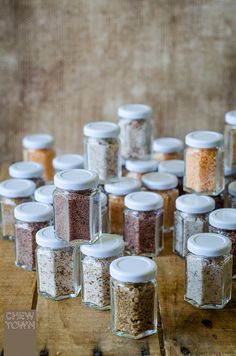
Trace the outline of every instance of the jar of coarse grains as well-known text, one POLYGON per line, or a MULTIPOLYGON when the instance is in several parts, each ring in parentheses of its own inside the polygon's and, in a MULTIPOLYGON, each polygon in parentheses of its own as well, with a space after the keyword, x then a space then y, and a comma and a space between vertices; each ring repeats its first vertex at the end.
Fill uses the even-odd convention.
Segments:
POLYGON ((236 168, 236 110, 228 112, 225 115, 225 129, 224 134, 225 154, 225 161, 226 165, 230 168, 236 168))
POLYGON ((38 246, 36 250, 37 270, 37 278, 38 294, 44 297, 59 300, 67 298, 72 298, 77 296, 80 290, 79 267, 79 255, 77 250, 74 246, 69 246, 67 242, 55 237, 54 227, 50 226, 39 230, 36 234, 36 242, 38 246))
POLYGON ((109 234, 103 234, 98 241, 91 245, 85 244, 80 247, 81 255, 81 275, 82 297, 82 303, 89 307, 101 310, 110 309, 110 277, 109 268, 112 261, 123 255, 124 243, 122 236, 109 234))
POLYGON ((184 168, 184 161, 182 160, 168 160, 161 162, 158 167, 158 171, 161 172, 174 174, 177 177, 178 181, 178 185, 179 195, 182 195, 183 193, 183 186, 184 168))
POLYGON ((231 182, 228 187, 228 207, 231 208, 236 208, 236 181, 232 182, 231 182))
POLYGON ((156 172, 158 168, 158 162, 155 160, 153 160, 149 159, 151 160, 127 160, 126 163, 126 169, 127 173, 126 176, 130 178, 135 178, 141 180, 142 176, 147 173, 152 172, 156 172))
POLYGON ((232 278, 232 255, 230 254, 231 246, 231 241, 225 236, 212 233, 200 233, 189 238, 188 243, 188 248, 189 252, 186 258, 186 287, 184 300, 199 308, 206 309, 221 309, 231 300, 232 278))
POLYGON ((209 213, 214 210, 215 206, 215 202, 213 198, 206 196, 197 195, 193 194, 186 194, 177 198, 176 203, 176 210, 174 216, 174 224, 173 247, 173 251, 182 257, 185 257, 187 253, 187 242, 189 238, 197 233, 208 232, 209 213))
POLYGON ((53 209, 51 205, 35 202, 29 202, 18 205, 15 209, 14 214, 16 220, 15 227, 16 256, 15 265, 21 268, 31 270, 36 270, 36 262, 35 258, 37 245, 36 242, 36 233, 41 229, 50 225, 51 225, 53 216, 53 209))
POLYGON ((12 178, 27 179, 28 179, 34 182, 37 188, 44 185, 45 183, 43 177, 44 170, 42 165, 38 163, 34 162, 29 162, 21 161, 23 162, 18 162, 13 164, 9 166, 9 174, 12 178))
POLYGON ((83 162, 83 156, 82 156, 78 154, 63 154, 65 155, 60 155, 55 157, 52 162, 55 173, 65 170, 70 169, 79 169, 83 168, 84 163, 83 162))
POLYGON ((2 230, 2 235, 3 239, 10 239, 10 240, 14 239, 14 227, 15 223, 14 214, 14 208, 21 203, 26 202, 32 201, 33 194, 36 187, 35 183, 30 180, 16 179, 10 179, 0 183, 0 196, 1 208, 2 230))
POLYGON ((150 192, 135 192, 128 194, 125 198, 124 223, 124 237, 127 253, 135 255, 143 255, 149 257, 158 255, 163 248, 163 199, 161 195, 150 192))
POLYGON ((49 185, 42 186, 35 190, 34 196, 36 201, 41 203, 45 203, 48 204, 53 205, 53 194, 56 188, 55 185, 51 184, 52 185, 47 184, 49 185))
POLYGON ((223 152, 223 135, 219 133, 211 131, 196 131, 188 134, 185 139, 187 147, 185 151, 185 168, 184 189, 186 192, 201 193, 205 195, 218 195, 224 190, 224 175, 223 152))
POLYGON ((139 339, 157 332, 157 298, 156 265, 154 261, 146 257, 138 256, 127 256, 116 259, 110 264, 111 286, 111 298, 112 320, 112 332, 116 335, 135 339, 139 339))
POLYGON ((183 158, 184 142, 181 140, 177 138, 169 137, 164 137, 156 139, 153 142, 153 158, 160 162, 168 160, 180 160, 183 158))
POLYGON ((124 159, 144 159, 151 155, 152 135, 152 122, 151 118, 152 114, 152 110, 150 106, 138 104, 130 104, 119 107, 118 112, 120 130, 121 150, 121 154, 124 159))

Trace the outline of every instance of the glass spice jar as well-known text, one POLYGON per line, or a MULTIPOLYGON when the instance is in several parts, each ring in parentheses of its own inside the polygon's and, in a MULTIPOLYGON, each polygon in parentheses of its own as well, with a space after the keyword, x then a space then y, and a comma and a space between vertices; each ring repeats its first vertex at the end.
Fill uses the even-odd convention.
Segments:
POLYGON ((82 297, 82 303, 89 307, 101 310, 105 310, 110 309, 110 277, 109 268, 112 261, 123 255, 124 243, 122 236, 110 234, 102 234, 98 241, 91 245, 85 244, 80 247, 81 257, 81 275, 82 297))
POLYGON ((121 150, 121 156, 125 159, 144 159, 151 155, 152 133, 152 122, 151 118, 152 114, 152 110, 150 106, 138 104, 130 104, 119 107, 118 112, 120 130, 121 150))
POLYGON ((101 230, 101 211, 100 192, 98 188, 98 178, 97 173, 82 169, 73 169, 59 172, 55 175, 54 182, 56 189, 54 192, 54 216, 55 230, 57 237, 65 240, 68 242, 87 242, 92 243, 100 236, 101 230))
POLYGON ((54 184, 50 184, 52 185, 47 185, 40 187, 36 189, 34 194, 35 200, 36 201, 42 203, 49 204, 53 206, 53 195, 56 188, 54 184))
POLYGON ((36 243, 36 233, 41 229, 51 224, 53 216, 53 209, 51 205, 35 202, 27 202, 17 206, 14 211, 14 215, 16 220, 15 227, 16 256, 15 265, 18 267, 29 270, 36 270, 36 261, 35 257, 37 244, 36 243))
POLYGON ((156 172, 158 168, 158 162, 155 160, 153 160, 149 159, 151 160, 127 160, 126 163, 126 169, 127 173, 126 176, 130 178, 135 178, 141 180, 142 176, 147 173, 152 172, 156 172))
POLYGON ((174 174, 177 178, 178 180, 178 185, 179 195, 181 195, 185 192, 183 192, 183 187, 184 167, 184 161, 182 160, 167 160, 160 163, 158 167, 158 171, 161 172, 174 174))
POLYGON ((109 217, 108 204, 107 197, 105 193, 101 192, 100 194, 101 204, 101 218, 102 232, 104 233, 108 233, 109 231, 109 217))
POLYGON ((84 126, 83 133, 84 131, 84 141, 85 163, 85 168, 96 172, 98 175, 101 182, 106 182, 106 181, 115 177, 119 177, 121 174, 120 147, 120 141, 118 137, 120 132, 119 126, 115 123, 102 121, 92 122, 84 126))
POLYGON ((228 112, 225 115, 225 127, 224 134, 225 154, 225 161, 226 165, 230 168, 236 168, 236 110, 228 112))
POLYGON ((189 252, 186 258, 186 287, 184 300, 201 309, 221 309, 231 300, 232 278, 232 256, 230 253, 231 245, 231 241, 225 236, 212 233, 200 233, 189 238, 188 243, 188 248, 189 252))
POLYGON ((176 210, 174 214, 174 223, 173 246, 173 251, 182 257, 185 257, 187 254, 187 242, 189 238, 197 233, 208 232, 209 213, 215 209, 215 203, 214 199, 208 196, 204 196, 192 194, 186 194, 181 196, 176 199, 176 210))
POLYGON ((183 157, 184 143, 183 141, 177 138, 169 137, 160 137, 162 138, 155 139, 153 142, 153 148, 152 146, 153 152, 153 158, 157 160, 158 162, 162 162, 168 160, 182 160, 183 157))
POLYGON ((28 135, 24 137, 22 142, 23 146, 23 155, 24 161, 32 161, 40 163, 44 168, 44 177, 46 181, 50 181, 53 179, 54 173, 52 162, 55 154, 53 150, 54 140, 52 136, 47 134, 31 134, 33 135, 28 135))
POLYGON ((157 173, 151 173, 145 174, 142 178, 142 183, 146 189, 152 191, 161 195, 163 199, 164 217, 164 232, 168 232, 173 229, 174 219, 175 202, 178 195, 178 189, 176 189, 177 185, 178 185, 178 181, 177 177, 172 174, 156 172, 157 173))
POLYGON ((141 184, 139 180, 133 178, 121 177, 121 178, 112 182, 105 184, 105 190, 108 195, 109 219, 109 225, 110 223, 109 231, 114 234, 124 235, 123 234, 124 216, 123 216, 125 205, 124 207, 124 203, 125 195, 135 191, 139 191, 141 188, 141 184))
POLYGON ((63 154, 65 155, 60 155, 55 157, 52 162, 55 173, 65 170, 70 169, 79 169, 83 168, 84 163, 83 156, 82 156, 78 154, 63 154))
POLYGON ((185 139, 187 147, 185 151, 185 167, 184 190, 187 192, 200 193, 206 195, 218 195, 224 190, 224 184, 223 147, 223 135, 219 133, 211 131, 196 131, 188 134, 185 139))
POLYGON ((230 199, 228 189, 229 184, 232 182, 236 181, 236 168, 230 168, 225 165, 224 168, 225 184, 225 188, 223 194, 224 192, 224 208, 230 208, 230 199))
POLYGON ((14 208, 21 203, 26 202, 32 201, 32 197, 36 186, 35 183, 30 180, 16 179, 10 179, 0 183, 0 195, 1 209, 2 231, 2 239, 8 239, 13 240, 15 235, 14 230, 15 221, 14 216, 14 208))
POLYGON ((228 205, 229 203, 228 207, 231 208, 236 208, 236 181, 232 182, 231 182, 228 187, 228 205))
POLYGON ((10 177, 14 178, 23 179, 28 179, 34 182, 37 188, 44 185, 45 183, 43 177, 44 170, 42 165, 38 163, 34 162, 29 162, 21 161, 23 162, 18 162, 13 164, 9 166, 9 173, 10 177))
POLYGON ((79 255, 77 250, 74 246, 69 246, 67 242, 56 238, 53 225, 39 230, 36 234, 36 242, 38 246, 36 250, 37 272, 37 278, 38 294, 44 297, 56 300, 61 300, 67 298, 71 298, 76 297, 79 293, 80 289, 79 266, 79 255))
POLYGON ((163 248, 163 198, 158 194, 150 192, 137 192, 128 194, 125 198, 124 223, 124 237, 127 254, 139 255, 143 255, 148 257, 157 256, 163 248))
POLYGON ((114 335, 126 337, 134 339, 139 339, 157 332, 157 294, 156 271, 156 265, 154 261, 146 257, 138 256, 127 256, 125 257, 121 257, 113 261, 110 266, 111 284, 111 298, 112 320, 112 332, 114 335))

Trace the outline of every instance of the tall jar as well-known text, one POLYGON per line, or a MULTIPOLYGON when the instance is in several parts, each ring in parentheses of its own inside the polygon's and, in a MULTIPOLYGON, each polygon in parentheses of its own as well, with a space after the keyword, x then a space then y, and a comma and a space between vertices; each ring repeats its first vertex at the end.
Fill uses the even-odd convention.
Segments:
POLYGON ((70 243, 73 242, 86 242, 93 243, 100 236, 101 230, 101 209, 100 192, 98 188, 98 178, 97 173, 82 169, 73 169, 59 172, 55 175, 54 182, 56 189, 54 192, 54 218, 55 230, 57 237, 62 239, 70 243))
POLYGON ((112 320, 112 333, 115 335, 135 339, 139 339, 157 332, 157 294, 156 271, 156 265, 154 261, 146 257, 138 256, 128 256, 124 257, 121 257, 113 261, 110 266, 111 284, 111 298, 112 320))
POLYGON ((155 139, 153 142, 153 158, 157 160, 158 162, 162 162, 168 160, 182 160, 183 157, 184 143, 183 141, 177 138, 169 137, 160 137, 162 138, 155 139))
POLYGON ((228 187, 228 203, 229 208, 236 208, 236 181, 232 182, 231 182, 228 187))
POLYGON ((178 188, 177 190, 178 181, 177 177, 171 174, 167 173, 162 173, 159 172, 155 173, 148 173, 142 177, 142 183, 146 189, 152 191, 161 195, 163 199, 164 217, 164 232, 168 232, 173 229, 174 219, 175 202, 178 195, 178 188))
POLYGON ((31 201, 36 185, 31 180, 15 179, 10 179, 0 183, 0 194, 1 210, 2 232, 2 239, 8 239, 13 240, 15 235, 14 230, 15 221, 14 216, 14 210, 16 206, 24 202, 31 201))
POLYGON ((232 111, 225 114, 225 129, 224 133, 225 153, 225 164, 230 168, 236 169, 236 110, 232 111))
POLYGON ((128 194, 125 198, 124 223, 124 237, 126 248, 126 253, 134 255, 141 255, 149 257, 157 256, 163 248, 163 198, 158 194, 150 192, 137 192, 128 194))
POLYGON ((47 134, 31 134, 33 135, 28 135, 24 137, 22 142, 23 146, 23 155, 24 161, 32 161, 40 163, 44 168, 44 177, 46 181, 52 181, 54 174, 54 169, 53 171, 52 161, 55 155, 53 147, 54 143, 54 140, 52 136, 47 134))
POLYGON ((123 217, 125 205, 124 204, 125 195, 135 191, 139 191, 141 188, 141 184, 139 180, 133 178, 121 177, 120 179, 109 183, 105 184, 105 190, 108 195, 109 217, 109 221, 110 225, 109 230, 111 233, 116 234, 123 235, 124 215, 123 217))
POLYGON ((130 178, 133 178, 141 180, 142 176, 147 173, 152 172, 156 172, 158 168, 158 163, 156 160, 152 160, 151 159, 147 160, 127 160, 125 165, 127 173, 126 176, 130 178))
POLYGON ((187 147, 185 151, 185 168, 184 189, 186 192, 199 193, 206 195, 218 195, 223 191, 224 187, 223 142, 223 135, 219 133, 211 131, 195 131, 197 132, 192 132, 187 135, 185 140, 187 147))
POLYGON ((232 255, 230 254, 231 246, 230 240, 225 236, 212 233, 200 233, 189 238, 188 243, 188 248, 189 252, 186 258, 186 272, 185 295, 184 300, 201 309, 221 309, 231 300, 232 278, 232 255))
POLYGON ((130 104, 119 107, 118 112, 120 131, 121 148, 121 152, 122 158, 127 159, 144 159, 151 155, 152 135, 152 122, 151 118, 152 114, 152 110, 150 106, 138 104, 130 104))
POLYGON ((21 161, 23 162, 18 162, 13 164, 9 166, 9 173, 10 177, 20 179, 28 179, 34 182, 37 188, 44 185, 45 183, 43 177, 44 170, 42 165, 38 163, 34 162, 29 162, 21 161))
POLYGON ((174 224, 173 247, 173 251, 182 257, 185 257, 187 254, 187 243, 189 238, 197 233, 208 232, 209 213, 215 209, 215 203, 214 199, 208 196, 204 196, 192 194, 186 194, 177 198, 176 203, 176 210, 174 216, 174 224))
POLYGON ((50 184, 37 188, 35 191, 34 194, 35 201, 42 203, 49 204, 53 206, 53 195, 56 188, 54 184, 48 185, 50 184))
POLYGON ((124 243, 122 236, 109 234, 102 234, 101 238, 98 241, 91 245, 85 244, 80 247, 81 257, 81 275, 82 297, 82 303, 87 306, 93 308, 100 310, 105 310, 110 309, 110 279, 109 268, 112 261, 123 255, 124 243))
POLYGON ((174 174, 177 177, 178 181, 178 185, 179 195, 182 195, 183 193, 183 185, 184 169, 185 169, 183 160, 168 160, 161 162, 158 167, 158 171, 161 172, 174 174))
POLYGON ((37 244, 36 243, 36 233, 41 229, 51 224, 53 216, 53 209, 50 205, 36 202, 27 202, 17 206, 14 211, 14 215, 16 220, 15 227, 16 256, 15 265, 21 268, 31 270, 36 270, 36 261, 35 257, 37 244))
POLYGON ((79 169, 83 168, 84 163, 83 156, 82 156, 78 154, 63 154, 65 155, 60 155, 55 157, 52 162, 55 173, 57 173, 64 170, 71 169, 79 169))
POLYGON ((101 182, 105 182, 110 179, 121 176, 120 146, 120 142, 118 137, 120 132, 119 126, 115 123, 102 121, 94 122, 85 125, 83 130, 84 134, 84 141, 85 163, 85 168, 96 172, 98 175, 101 182))

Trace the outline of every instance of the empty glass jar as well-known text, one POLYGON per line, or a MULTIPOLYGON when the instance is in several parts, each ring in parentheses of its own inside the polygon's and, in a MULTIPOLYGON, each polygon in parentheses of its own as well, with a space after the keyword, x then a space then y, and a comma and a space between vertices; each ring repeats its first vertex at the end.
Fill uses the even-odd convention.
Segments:
POLYGON ((160 162, 168 160, 180 160, 183 158, 184 142, 181 140, 176 138, 170 137, 164 137, 156 139, 153 142, 153 158, 160 162))
POLYGON ((52 162, 55 173, 65 170, 70 169, 79 169, 83 168, 84 163, 83 160, 83 156, 82 156, 78 154, 67 154, 63 155, 60 155, 55 157, 52 162))
POLYGON ((142 176, 147 173, 152 172, 156 172, 158 168, 158 162, 155 160, 150 160, 152 159, 148 160, 127 160, 126 163, 126 169, 127 173, 126 176, 130 178, 135 178, 141 180, 142 176))
POLYGON ((9 166, 9 175, 13 178, 25 179, 29 179, 33 181, 36 185, 36 189, 37 188, 44 185, 45 183, 43 177, 44 170, 42 165, 38 163, 34 162, 29 162, 21 161, 23 162, 18 162, 13 164, 9 166))
POLYGON ((174 174, 177 177, 178 181, 178 185, 179 195, 182 195, 183 193, 183 186, 184 168, 184 161, 182 160, 168 160, 161 162, 158 167, 158 171, 161 172, 174 174))
POLYGON ((224 134, 225 152, 225 161, 226 165, 230 168, 236 168, 236 110, 232 111, 225 114, 225 130, 224 134))

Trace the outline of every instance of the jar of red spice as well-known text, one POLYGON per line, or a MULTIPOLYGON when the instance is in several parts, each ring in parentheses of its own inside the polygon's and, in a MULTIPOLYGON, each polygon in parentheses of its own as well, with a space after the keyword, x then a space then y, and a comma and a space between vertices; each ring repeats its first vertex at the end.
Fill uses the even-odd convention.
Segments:
POLYGON ((168 160, 181 160, 183 156, 184 145, 183 141, 177 138, 169 137, 160 137, 162 138, 155 139, 153 142, 153 158, 160 162, 168 160))
POLYGON ((183 193, 183 185, 184 169, 185 169, 183 160, 168 160, 160 163, 158 167, 158 171, 161 172, 170 173, 175 175, 178 179, 178 185, 179 195, 182 195, 183 193))
POLYGON ((13 164, 9 166, 9 174, 12 178, 27 179, 31 180, 36 184, 36 188, 37 188, 44 185, 45 183, 43 177, 44 170, 42 165, 38 163, 34 162, 27 162, 21 161, 23 162, 18 162, 13 164))
POLYGON ((127 160, 125 165, 127 173, 127 177, 131 178, 135 178, 141 180, 142 176, 147 173, 157 171, 158 167, 158 162, 155 160, 127 160))

